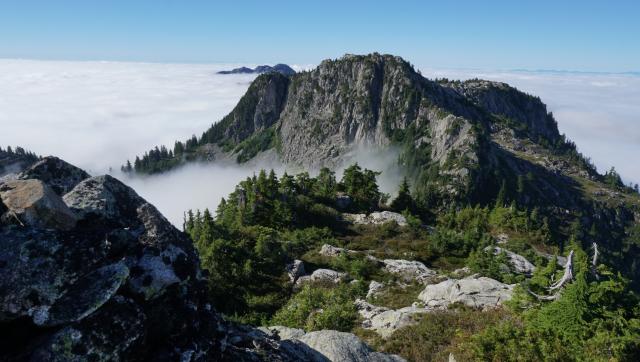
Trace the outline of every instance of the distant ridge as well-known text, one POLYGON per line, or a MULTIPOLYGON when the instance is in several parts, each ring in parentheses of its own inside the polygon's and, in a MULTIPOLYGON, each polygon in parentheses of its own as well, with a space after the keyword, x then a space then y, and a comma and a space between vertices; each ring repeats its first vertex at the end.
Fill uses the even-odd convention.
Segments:
POLYGON ((291 67, 285 64, 276 64, 275 66, 263 65, 258 66, 254 69, 246 67, 234 68, 236 69, 221 71, 217 72, 217 74, 259 74, 272 72, 276 72, 280 73, 284 75, 292 75, 296 73, 291 67))

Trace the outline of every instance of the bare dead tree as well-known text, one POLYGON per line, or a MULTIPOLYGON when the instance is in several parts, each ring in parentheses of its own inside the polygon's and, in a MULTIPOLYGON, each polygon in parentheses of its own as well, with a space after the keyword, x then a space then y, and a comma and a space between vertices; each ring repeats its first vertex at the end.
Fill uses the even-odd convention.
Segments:
POLYGON ((564 267, 564 272, 562 277, 556 282, 551 284, 548 289, 550 291, 557 291, 553 294, 549 295, 539 295, 528 289, 527 290, 530 294, 539 300, 544 301, 551 301, 559 299, 562 287, 573 280, 573 258, 574 252, 572 249, 567 257, 567 261, 564 267))
POLYGON ((564 273, 561 279, 554 283, 549 287, 549 290, 556 290, 560 288, 569 282, 573 280, 573 257, 575 251, 571 250, 567 258, 567 263, 565 264, 564 273))
POLYGON ((592 263, 591 270, 596 279, 599 279, 599 276, 597 272, 597 265, 599 254, 598 247, 596 242, 593 242, 593 249, 594 253, 592 259, 592 263))

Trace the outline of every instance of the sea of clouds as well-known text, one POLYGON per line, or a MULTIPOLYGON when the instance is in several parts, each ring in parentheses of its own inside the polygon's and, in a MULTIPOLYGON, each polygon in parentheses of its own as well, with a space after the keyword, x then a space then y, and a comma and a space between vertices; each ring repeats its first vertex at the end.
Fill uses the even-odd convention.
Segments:
MULTIPOLYGON (((0 60, 0 146, 19 145, 42 155, 56 155, 94 174, 113 172, 156 206, 176 225, 181 226, 184 211, 191 208, 215 208, 221 198, 233 190, 235 184, 265 165, 190 165, 163 176, 130 178, 117 174, 120 165, 154 146, 163 144, 171 147, 176 139, 184 140, 194 134, 198 135, 229 112, 247 89, 255 75, 216 75, 217 70, 234 68, 238 64, 179 64, 10 60, 0 60)), ((640 168, 636 159, 640 152, 640 76, 629 74, 599 74, 552 72, 450 70, 422 67, 422 73, 427 77, 446 77, 452 79, 482 78, 507 82, 526 92, 540 96, 554 114, 562 131, 575 141, 582 152, 591 157, 601 172, 614 165, 627 182, 640 182, 640 168)), ((371 157, 360 155, 357 160, 374 169, 379 156, 371 157)), ((282 170, 278 165, 267 165, 282 170)))

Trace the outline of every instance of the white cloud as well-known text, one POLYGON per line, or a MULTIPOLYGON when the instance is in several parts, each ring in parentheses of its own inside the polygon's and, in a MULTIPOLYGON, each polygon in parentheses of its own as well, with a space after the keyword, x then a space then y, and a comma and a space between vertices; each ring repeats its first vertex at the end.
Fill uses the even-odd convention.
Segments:
POLYGON ((175 140, 188 138, 194 133, 198 135, 232 109, 255 76, 251 75, 216 75, 216 71, 236 66, 233 65, 161 64, 143 63, 0 60, 0 144, 22 145, 39 154, 54 154, 93 172, 103 172, 110 166, 117 168, 125 161, 159 144, 172 145, 175 140))
MULTIPOLYGON (((187 138, 192 134, 199 134, 230 111, 246 90, 254 75, 215 75, 217 70, 235 68, 238 64, 176 64, 0 60, 0 145, 20 145, 43 155, 54 154, 95 174, 105 173, 109 166, 117 169, 126 159, 130 159, 156 145, 172 145, 174 140, 187 138)), ((554 113, 562 131, 578 144, 580 150, 593 159, 601 171, 615 165, 627 181, 640 182, 640 170, 634 157, 640 153, 640 77, 631 75, 567 73, 503 72, 444 70, 422 68, 426 77, 471 78, 476 77, 504 81, 532 94, 540 96, 554 113)), ((189 208, 215 208, 221 197, 227 195, 238 181, 251 174, 261 166, 211 166, 191 165, 168 175, 141 179, 124 179, 176 224, 181 225, 183 211, 189 208)), ((368 168, 371 157, 359 157, 368 168)), ((383 180, 385 191, 392 191, 393 187, 383 180)), ((297 65, 295 69, 309 69, 310 65, 297 65)))

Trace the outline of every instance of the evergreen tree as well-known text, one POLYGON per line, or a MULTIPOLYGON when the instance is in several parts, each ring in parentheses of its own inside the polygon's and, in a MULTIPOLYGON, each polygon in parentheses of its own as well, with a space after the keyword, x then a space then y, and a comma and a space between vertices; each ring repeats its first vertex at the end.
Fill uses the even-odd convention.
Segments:
POLYGON ((352 198, 354 208, 359 211, 369 211, 373 209, 377 206, 381 195, 376 180, 377 176, 381 173, 366 169, 362 170, 356 162, 355 164, 345 169, 340 185, 343 190, 352 198))
POLYGON ((410 185, 406 177, 404 177, 402 182, 400 185, 397 197, 391 202, 391 208, 397 212, 401 212, 407 210, 412 213, 415 213, 416 205, 410 191, 410 185))
POLYGON ((315 196, 328 200, 332 200, 335 196, 337 188, 337 183, 335 173, 328 168, 324 167, 321 169, 316 182, 314 185, 314 190, 313 192, 315 196))

